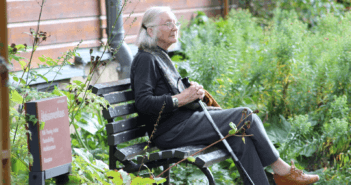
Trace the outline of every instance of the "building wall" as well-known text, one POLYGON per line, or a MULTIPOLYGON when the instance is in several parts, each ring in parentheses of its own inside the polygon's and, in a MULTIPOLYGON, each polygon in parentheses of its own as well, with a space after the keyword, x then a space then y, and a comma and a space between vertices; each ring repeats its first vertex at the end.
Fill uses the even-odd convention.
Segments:
MULTIPOLYGON (((40 31, 47 32, 50 37, 45 41, 40 44, 34 55, 32 64, 33 68, 40 64, 38 57, 44 55, 56 59, 64 52, 74 48, 82 40, 79 48, 89 48, 101 46, 101 42, 107 42, 106 25, 106 21, 105 0, 62 0, 56 1, 50 0, 46 0, 43 9, 40 24, 40 31)), ((209 16, 221 15, 223 10, 223 3, 217 0, 127 0, 125 8, 123 12, 125 36, 125 41, 132 44, 135 40, 143 14, 148 7, 155 6, 170 6, 178 18, 189 20, 196 15, 196 11, 203 11, 209 16)), ((40 10, 40 0, 7 0, 8 20, 8 43, 22 44, 26 43, 30 47, 33 43, 33 39, 29 34, 30 28, 37 29, 38 21, 40 10)), ((22 69, 19 64, 14 62, 14 66, 13 71, 18 71, 22 69)), ((21 55, 29 60, 30 52, 21 55)), ((232 5, 235 2, 230 1, 232 5)))

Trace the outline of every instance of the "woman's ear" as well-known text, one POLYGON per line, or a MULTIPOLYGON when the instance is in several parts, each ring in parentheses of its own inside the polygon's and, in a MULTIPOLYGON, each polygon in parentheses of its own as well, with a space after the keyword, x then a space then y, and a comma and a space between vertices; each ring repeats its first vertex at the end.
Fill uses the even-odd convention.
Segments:
POLYGON ((148 35, 152 38, 153 36, 153 28, 149 27, 150 28, 146 28, 148 29, 146 30, 148 35))

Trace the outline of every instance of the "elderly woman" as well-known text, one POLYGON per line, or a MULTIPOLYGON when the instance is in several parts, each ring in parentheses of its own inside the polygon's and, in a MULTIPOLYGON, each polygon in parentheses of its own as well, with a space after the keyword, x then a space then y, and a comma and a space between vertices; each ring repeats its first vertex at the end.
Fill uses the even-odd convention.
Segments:
MULTIPOLYGON (((143 122, 147 122, 149 135, 150 135, 161 111, 161 116, 152 140, 157 147, 164 149, 190 145, 208 145, 220 139, 213 127, 206 117, 204 111, 191 109, 188 105, 195 100, 204 98, 205 92, 202 86, 195 82, 191 82, 189 88, 184 88, 181 78, 167 54, 167 50, 172 44, 177 42, 180 23, 179 23, 169 7, 152 7, 145 12, 137 39, 137 43, 139 50, 133 61, 131 69, 131 80, 132 88, 135 94, 135 102, 139 117, 143 122)), ((269 184, 266 175, 264 171, 264 167, 270 165, 274 172, 274 178, 277 184, 311 184, 319 180, 318 175, 307 175, 296 169, 293 164, 291 166, 279 158, 279 153, 268 138, 260 118, 256 114, 251 114, 246 120, 251 121, 250 128, 246 130, 246 134, 252 134, 253 136, 247 137, 245 143, 238 137, 228 137, 228 142, 250 176, 255 184, 269 184)), ((223 135, 227 135, 230 129, 229 122, 239 124, 243 110, 247 110, 249 116, 251 109, 241 107, 224 110, 213 110, 209 111, 214 121, 223 135)), ((221 143, 218 147, 225 147, 221 143)), ((245 184, 250 183, 245 179, 245 184)))

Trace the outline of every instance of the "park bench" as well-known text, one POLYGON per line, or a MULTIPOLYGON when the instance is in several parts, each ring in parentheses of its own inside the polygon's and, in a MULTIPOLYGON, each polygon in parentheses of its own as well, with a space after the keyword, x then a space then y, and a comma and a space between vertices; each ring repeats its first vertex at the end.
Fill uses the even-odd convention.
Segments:
MULTIPOLYGON (((191 155, 205 147, 204 145, 196 146, 188 146, 164 150, 160 150, 154 146, 150 146, 146 151, 150 153, 148 157, 140 157, 145 154, 144 148, 147 144, 147 142, 142 142, 123 148, 118 148, 119 144, 141 137, 145 137, 147 133, 142 122, 138 122, 136 117, 129 117, 125 116, 136 113, 134 102, 134 95, 131 89, 130 79, 125 79, 114 82, 104 83, 89 86, 92 92, 104 98, 112 105, 117 104, 116 106, 110 106, 102 111, 104 117, 109 122, 106 126, 106 131, 108 136, 109 154, 109 169, 117 169, 116 161, 118 161, 124 165, 123 170, 130 173, 139 171, 139 168, 146 169, 142 164, 142 162, 150 169, 161 166, 163 166, 163 169, 167 169, 171 163, 175 163, 191 155), (114 120, 119 116, 119 120, 114 120)), ((195 163, 188 160, 183 161, 194 165, 200 169, 206 176, 210 185, 215 184, 214 178, 211 172, 208 168, 211 165, 230 158, 230 154, 225 150, 212 147, 195 156, 195 163)), ((164 175, 167 180, 165 184, 169 184, 170 175, 168 170, 164 175)))

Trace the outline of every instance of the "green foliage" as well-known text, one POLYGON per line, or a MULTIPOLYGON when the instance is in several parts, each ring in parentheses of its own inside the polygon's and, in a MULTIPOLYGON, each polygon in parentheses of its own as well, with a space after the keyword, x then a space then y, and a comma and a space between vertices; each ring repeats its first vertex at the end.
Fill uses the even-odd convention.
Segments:
POLYGON ((347 5, 346 2, 342 3, 341 3, 337 1, 323 0, 315 0, 311 1, 301 0, 290 1, 284 0, 275 0, 276 6, 282 9, 287 10, 296 10, 299 17, 302 21, 311 25, 312 26, 316 25, 320 19, 326 16, 331 13, 332 13, 336 16, 341 17, 344 15, 345 6, 343 5, 347 5))
POLYGON ((272 142, 272 143, 276 144, 280 144, 285 142, 290 131, 291 127, 290 123, 286 121, 284 117, 280 115, 278 119, 278 117, 274 117, 271 119, 272 123, 266 123, 266 131, 268 136, 272 142))
POLYGON ((308 115, 297 115, 294 117, 289 118, 289 121, 291 124, 292 125, 291 132, 296 133, 298 132, 299 133, 302 135, 306 135, 310 132, 312 124, 311 123, 308 119, 308 115))
POLYGON ((268 20, 274 17, 274 10, 278 9, 290 11, 292 10, 296 12, 298 16, 299 20, 307 24, 312 27, 318 25, 320 20, 329 14, 334 14, 336 17, 341 18, 344 16, 346 11, 349 10, 351 4, 349 0, 296 0, 292 1, 286 0, 274 0, 270 1, 258 0, 238 0, 238 6, 243 9, 249 10, 254 16, 258 18, 256 21, 263 25, 267 25, 268 20))
POLYGON ((273 18, 266 22, 265 28, 257 24, 257 19, 245 10, 232 11, 226 20, 220 19, 210 20, 203 24, 190 26, 182 32, 183 63, 188 63, 190 68, 187 72, 193 80, 203 85, 212 94, 222 107, 227 108, 242 106, 260 110, 262 119, 271 140, 277 147, 282 158, 287 161, 294 159, 299 168, 318 173, 323 177, 320 183, 329 182, 342 182, 334 179, 337 174, 345 178, 349 169, 339 167, 340 171, 336 172, 337 166, 345 163, 350 164, 346 156, 341 163, 340 155, 345 156, 351 143, 350 130, 350 101, 351 85, 350 80, 351 46, 351 38, 348 34, 351 30, 351 13, 346 13, 341 16, 333 14, 327 14, 318 17, 318 24, 309 30, 310 21, 301 21, 301 12, 276 9, 273 13, 273 18))

